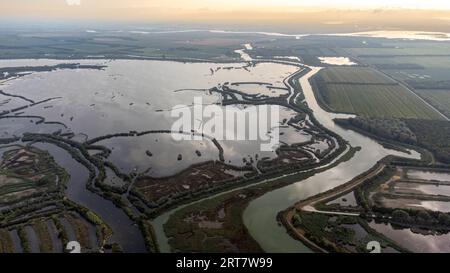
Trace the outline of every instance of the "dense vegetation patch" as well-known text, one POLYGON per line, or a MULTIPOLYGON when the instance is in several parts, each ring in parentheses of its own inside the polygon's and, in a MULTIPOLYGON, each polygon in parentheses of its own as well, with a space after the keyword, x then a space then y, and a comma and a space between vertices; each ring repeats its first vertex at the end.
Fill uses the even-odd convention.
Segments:
POLYGON ((418 145, 419 145, 433 152, 437 159, 445 163, 450 163, 450 122, 446 121, 434 120, 417 120, 409 119, 405 121, 407 125, 416 136, 418 145))
POLYGON ((450 122, 441 120, 398 119, 389 119, 371 118, 358 117, 345 120, 341 119, 336 120, 337 123, 345 127, 355 128, 360 130, 373 136, 406 144, 415 145, 426 149, 433 153, 436 159, 444 163, 450 163, 450 122))

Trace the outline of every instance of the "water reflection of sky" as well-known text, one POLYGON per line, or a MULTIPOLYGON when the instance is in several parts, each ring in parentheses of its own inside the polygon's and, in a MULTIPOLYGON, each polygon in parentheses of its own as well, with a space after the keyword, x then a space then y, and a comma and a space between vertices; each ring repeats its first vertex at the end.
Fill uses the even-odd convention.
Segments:
MULTIPOLYGON (((202 96, 205 104, 217 103, 217 96, 209 96, 204 92, 172 92, 175 90, 188 88, 203 89, 208 89, 222 83, 228 82, 261 81, 274 83, 282 81, 285 77, 295 71, 295 67, 276 64, 260 64, 254 67, 250 67, 248 72, 242 69, 221 69, 211 75, 209 70, 224 66, 242 68, 243 64, 225 65, 204 63, 188 64, 173 62, 123 60, 110 62, 105 70, 60 70, 47 73, 37 73, 9 82, 3 86, 4 91, 13 94, 22 94, 36 101, 41 99, 61 96, 61 99, 27 109, 27 114, 41 115, 53 120, 64 122, 75 132, 83 132, 92 137, 112 133, 140 129, 163 129, 173 122, 169 111, 163 112, 155 112, 161 110, 169 110, 174 106, 180 104, 192 105, 194 96, 202 96)), ((29 60, 28 65, 54 64, 55 61, 29 60)), ((23 61, 0 62, 1 66, 14 66, 23 65, 23 61)))
MULTIPOLYGON (((220 95, 202 91, 226 82, 265 82, 277 86, 282 86, 282 81, 289 75, 296 71, 297 67, 270 63, 263 63, 244 69, 245 64, 180 63, 176 62, 126 60, 112 61, 96 60, 66 61, 44 60, 0 60, 0 67, 54 65, 63 62, 78 62, 84 64, 107 64, 105 70, 95 70, 81 69, 36 73, 8 82, 2 87, 6 93, 23 95, 35 101, 56 97, 62 98, 25 109, 25 114, 45 117, 47 121, 56 121, 64 123, 76 134, 85 133, 91 138, 103 135, 133 131, 162 130, 169 130, 176 119, 171 117, 170 109, 177 105, 186 105, 191 108, 195 96, 201 96, 204 105, 214 104, 220 101, 220 95), (173 92, 181 89, 197 89, 180 92, 173 92)), ((168 170, 179 171, 191 164, 218 158, 218 151, 208 139, 201 143, 192 142, 175 143, 164 136, 158 136, 162 140, 155 145, 153 137, 146 136, 138 138, 122 138, 103 142, 114 149, 110 159, 124 170, 129 171, 135 168, 143 171, 152 166, 151 175, 169 175, 168 170), (150 148, 155 157, 150 158, 144 152, 150 148), (196 149, 203 153, 200 158, 195 154, 196 149), (177 160, 178 154, 182 154, 183 160, 177 160)), ((260 143, 256 141, 221 141, 225 154, 225 161, 237 165, 243 165, 242 157, 254 158, 260 149, 260 143)), ((60 125, 43 125, 37 126, 27 120, 19 120, 12 125, 9 119, 0 120, 0 127, 10 135, 28 132, 51 133, 61 128, 60 125)), ((291 128, 282 128, 281 140, 286 143, 305 142, 311 137, 291 128)), ((282 118, 289 118, 295 116, 295 112, 284 108, 281 114, 282 118)), ((275 152, 267 152, 260 157, 275 157, 275 152)), ((21 104, 14 101, 14 107, 21 104)), ((245 85, 240 87, 245 91, 245 85)), ((252 86, 249 91, 254 91, 252 86)))
POLYGON ((427 252, 435 253, 438 252, 450 252, 450 234, 438 235, 425 235, 414 233, 409 229, 395 229, 389 224, 387 225, 382 223, 378 224, 373 222, 369 223, 370 227, 390 238, 396 242, 400 245, 414 252, 422 253, 427 252))
POLYGON ((210 140, 196 141, 174 141, 170 134, 151 134, 138 137, 121 137, 104 140, 98 144, 108 147, 112 149, 112 153, 108 159, 118 166, 123 171, 128 173, 135 169, 139 172, 144 172, 150 169, 147 174, 157 177, 170 175, 181 171, 193 164, 218 159, 219 151, 210 140), (178 155, 182 155, 182 160, 178 160, 178 155), (152 156, 148 156, 147 151, 151 153, 152 156), (196 151, 200 152, 201 156, 197 155, 196 151))
POLYGON ((440 201, 421 201, 419 205, 428 210, 446 212, 450 212, 450 202, 440 201))
POLYGON ((275 219, 279 211, 283 210, 299 201, 322 192, 332 189, 350 180, 374 166, 379 160, 386 156, 391 154, 400 155, 406 157, 417 158, 421 155, 414 151, 409 155, 396 151, 385 149, 375 141, 350 130, 346 130, 334 124, 333 119, 340 117, 348 117, 348 115, 329 113, 320 108, 316 100, 308 80, 310 76, 315 74, 321 68, 312 68, 312 71, 302 78, 300 80, 308 105, 313 111, 315 117, 320 123, 341 136, 346 140, 354 147, 361 147, 362 149, 354 155, 351 160, 341 163, 338 166, 316 174, 308 178, 282 188, 270 192, 251 202, 245 211, 243 216, 245 224, 254 238, 266 252, 310 252, 308 248, 288 235, 284 227, 280 227, 275 219), (265 234, 271 234, 270 238, 265 234))
POLYGON ((408 170, 407 175, 409 178, 414 179, 432 180, 443 181, 449 181, 450 183, 450 173, 438 172, 433 172, 417 170, 408 170))
POLYGON ((397 182, 395 185, 395 190, 400 193, 404 192, 409 193, 413 192, 418 191, 422 192, 423 194, 436 195, 450 196, 450 186, 448 185, 426 184, 422 184, 410 182, 397 182))

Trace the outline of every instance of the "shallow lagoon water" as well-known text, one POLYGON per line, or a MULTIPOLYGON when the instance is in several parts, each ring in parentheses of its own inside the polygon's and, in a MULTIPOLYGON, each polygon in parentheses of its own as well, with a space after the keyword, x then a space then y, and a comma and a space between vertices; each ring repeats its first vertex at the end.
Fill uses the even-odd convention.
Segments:
POLYGON ((340 206, 344 206, 355 207, 358 205, 356 199, 354 191, 352 191, 348 193, 337 198, 326 203, 326 205, 339 204, 340 206))
MULTIPOLYGON (((25 132, 52 133, 58 129, 75 132, 77 140, 82 141, 87 136, 92 138, 109 134, 151 130, 168 130, 173 121, 168 110, 179 104, 186 104, 189 108, 194 96, 201 96, 205 105, 218 103, 221 98, 216 94, 210 94, 206 90, 227 82, 268 82, 274 85, 280 85, 286 77, 296 71, 298 67, 269 63, 263 63, 243 69, 247 64, 184 63, 155 61, 95 61, 15 60, 0 62, 0 66, 7 67, 29 65, 52 65, 64 62, 77 62, 85 64, 107 64, 106 70, 93 70, 79 69, 48 72, 38 72, 4 83, 1 88, 7 93, 24 96, 35 101, 56 97, 60 98, 25 109, 24 115, 43 116, 46 121, 64 123, 67 128, 60 124, 43 124, 37 125, 24 118, 22 122, 10 124, 11 120, 1 119, 11 134, 21 134, 25 132)), ((137 168, 143 172, 151 166, 150 173, 156 176, 165 176, 179 171, 194 163, 218 158, 217 148, 208 141, 187 145, 174 145, 173 141, 161 135, 153 135, 140 136, 140 141, 129 137, 107 139, 101 142, 113 150, 110 159, 126 172, 137 168), (175 155, 183 152, 183 160, 179 161, 175 155), (202 153, 201 159, 197 158, 196 149, 202 153), (155 155, 150 157, 145 153, 147 149, 155 155)), ((48 150, 55 158, 57 162, 71 174, 71 180, 66 193, 70 199, 97 212, 115 230, 112 240, 120 243, 125 251, 144 251, 143 239, 138 229, 121 210, 116 208, 112 203, 86 190, 85 185, 88 174, 85 168, 71 158, 67 152, 53 145, 45 144, 39 144, 35 146, 48 150)), ((243 164, 242 157, 254 157, 258 142, 250 142, 220 141, 227 162, 243 164)), ((281 141, 288 143, 308 141, 312 136, 288 126, 281 126, 281 141)), ((296 115, 292 110, 282 109, 281 116, 287 119, 296 115)), ((9 110, 5 103, 0 110, 9 110)), ((269 157, 275 157, 274 152, 268 152, 269 157)))
POLYGON ((280 96, 281 95, 285 95, 289 93, 288 90, 284 89, 286 87, 280 85, 272 86, 273 85, 257 84, 239 84, 231 86, 232 89, 248 94, 261 96, 276 97, 280 96))
MULTIPOLYGON (((195 97, 201 97, 203 106, 220 103, 220 97, 217 93, 210 94, 207 90, 220 84, 238 82, 265 82, 275 86, 281 86, 284 78, 296 71, 297 67, 271 63, 263 63, 248 67, 245 63, 225 64, 201 63, 186 63, 163 61, 151 61, 121 60, 117 61, 91 60, 58 61, 52 60, 11 60, 9 61, 0 61, 0 66, 47 65, 64 62, 108 65, 104 70, 78 69, 36 73, 6 83, 1 87, 7 93, 24 96, 35 101, 47 98, 61 97, 55 100, 26 109, 25 114, 45 117, 47 121, 56 121, 66 124, 69 130, 77 134, 82 133, 92 138, 109 134, 151 130, 170 130, 176 118, 171 117, 170 109, 184 105, 191 108, 195 97)), ((162 160, 158 171, 153 170, 157 176, 173 174, 187 167, 190 163, 196 163, 217 158, 217 150, 209 149, 210 144, 202 143, 208 148, 202 152, 202 158, 190 157, 191 151, 195 146, 202 150, 202 145, 177 145, 170 141, 166 140, 158 143, 158 149, 163 157, 175 154, 172 161, 162 160), (188 147, 189 152, 184 152, 182 162, 177 161, 179 146, 188 147), (165 166, 173 171, 162 170, 165 166)), ((123 169, 128 171, 136 167, 148 168, 148 163, 157 163, 159 153, 153 152, 154 158, 145 157, 145 149, 141 152, 135 152, 151 145, 155 147, 155 143, 149 141, 152 136, 128 139, 111 139, 103 142, 125 154, 124 158, 118 158, 113 151, 113 161, 129 161, 123 169)), ((253 156, 259 143, 255 141, 222 141, 226 162, 242 165, 242 157, 253 156)), ((44 130, 38 129, 30 129, 34 124, 30 123, 9 129, 11 135, 28 131, 45 132, 55 132, 58 126, 44 130)), ((286 129, 285 138, 295 139, 286 129)), ((246 92, 246 87, 243 85, 239 88, 246 92)), ((12 126, 6 120, 6 126, 12 126)))
POLYGON ((194 141, 177 141, 173 140, 170 134, 151 134, 137 137, 118 137, 102 141, 97 144, 108 147, 113 150, 109 160, 119 167, 122 172, 127 173, 134 171, 140 173, 144 172, 153 177, 162 177, 177 173, 185 169, 194 164, 217 159, 219 155, 219 151, 209 139, 194 141), (178 160, 178 155, 182 155, 182 160, 178 160), (201 156, 196 155, 196 151, 200 152, 201 156), (147 155, 148 151, 152 156, 147 155))
POLYGON ((434 211, 438 211, 448 213, 450 212, 450 202, 440 201, 421 201, 419 206, 417 207, 422 207, 428 210, 434 211))
POLYGON ((411 251, 419 253, 429 252, 433 253, 442 252, 450 252, 450 244, 448 244, 450 237, 450 233, 439 235, 425 235, 413 232, 409 229, 395 229, 389 224, 371 222, 369 223, 370 227, 383 234, 397 243, 411 251))
POLYGON ((395 191, 399 193, 414 193, 418 191, 424 194, 432 195, 436 195, 449 196, 450 198, 450 186, 448 185, 428 184, 424 184, 409 182, 396 182, 395 187, 395 191))
POLYGON ((13 229, 15 230, 10 231, 10 235, 13 243, 14 248, 14 252, 17 253, 23 253, 23 249, 22 247, 20 238, 19 238, 17 229, 13 229))
POLYGON ((357 63, 353 62, 347 57, 319 57, 319 59, 322 63, 326 64, 342 66, 350 66, 357 65, 357 63))
POLYGON ((407 175, 408 178, 415 179, 428 180, 443 181, 450 182, 450 173, 446 172, 433 172, 417 170, 408 170, 407 175))
POLYGON ((42 143, 38 143, 33 145, 40 149, 47 150, 55 159, 56 163, 65 169, 70 174, 70 180, 67 186, 66 194, 69 199, 80 205, 88 208, 98 214, 114 231, 111 241, 120 243, 124 251, 135 252, 145 252, 145 247, 143 238, 138 228, 128 217, 122 210, 114 206, 112 202, 101 197, 87 190, 86 184, 89 174, 85 167, 73 159, 70 154, 61 148, 54 145, 42 143))
POLYGON ((34 229, 29 225, 28 225, 24 227, 24 228, 27 238, 29 242, 29 245, 31 253, 38 253, 40 252, 39 247, 39 239, 34 229))
MULTIPOLYGON (((246 70, 242 68, 245 64, 214 64, 206 63, 186 64, 173 62, 151 61, 97 61, 101 63, 107 63, 108 67, 104 70, 60 70, 52 72, 35 73, 7 83, 1 88, 11 94, 25 94, 33 100, 61 96, 62 98, 39 106, 27 109, 26 114, 44 116, 47 120, 63 122, 74 132, 87 134, 91 138, 103 135, 121 132, 170 129, 166 124, 172 124, 169 109, 177 104, 189 104, 193 93, 200 93, 206 104, 217 103, 219 97, 209 95, 204 91, 173 92, 182 89, 206 89, 228 82, 268 82, 279 84, 289 75, 296 71, 298 67, 279 64, 267 63, 259 64, 246 70)), ((300 200, 330 189, 348 181, 372 167, 379 160, 389 154, 417 157, 417 152, 409 155, 385 149, 375 141, 351 131, 342 129, 333 123, 333 118, 349 116, 327 113, 318 106, 307 79, 318 71, 318 67, 301 79, 307 103, 314 112, 316 119, 323 125, 342 136, 353 146, 359 146, 363 148, 349 161, 302 181, 269 193, 253 201, 244 212, 244 222, 252 235, 267 252, 306 252, 310 251, 303 244, 291 238, 276 222, 276 214, 300 200)), ((68 191, 71 197, 97 212, 110 224, 119 230, 114 236, 124 245, 124 249, 143 250, 142 238, 137 238, 137 227, 131 226, 125 214, 119 210, 106 211, 111 203, 98 197, 89 197, 89 193, 78 193, 84 186, 85 179, 68 191)), ((33 63, 21 60, 0 62, 0 66, 15 66, 33 63)), ((226 153, 237 152, 241 158, 250 153, 233 147, 224 149, 226 153)), ((39 60, 35 63, 43 64, 54 63, 55 61, 39 60)))

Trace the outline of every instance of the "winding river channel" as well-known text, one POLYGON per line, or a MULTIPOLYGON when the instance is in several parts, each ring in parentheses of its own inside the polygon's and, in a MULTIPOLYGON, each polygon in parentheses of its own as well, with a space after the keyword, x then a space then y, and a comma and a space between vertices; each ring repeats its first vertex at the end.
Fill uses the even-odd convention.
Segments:
MULTIPOLYGON (((309 82, 310 78, 319 72, 321 68, 310 67, 311 71, 304 75, 300 80, 307 104, 313 110, 316 120, 327 128, 343 137, 352 147, 362 147, 351 159, 325 171, 319 173, 309 178, 270 192, 251 202, 243 214, 243 220, 251 235, 266 252, 312 252, 305 245, 289 236, 284 227, 278 224, 276 217, 279 212, 306 198, 322 193, 349 181, 374 166, 376 162, 388 155, 395 155, 413 158, 420 158, 419 153, 411 150, 409 154, 387 149, 375 141, 351 130, 345 130, 334 123, 333 118, 347 118, 352 116, 348 115, 331 113, 324 110, 318 105, 309 82)), ((170 248, 163 226, 173 213, 189 205, 190 204, 176 208, 155 219, 153 223, 161 252, 169 252, 170 248)), ((224 193, 220 194, 205 199, 213 198, 224 193)), ((206 199, 194 202, 200 202, 206 199)))
POLYGON ((361 150, 355 154, 351 160, 344 162, 335 167, 315 175, 309 178, 268 193, 252 201, 244 212, 243 217, 244 222, 249 231, 252 236, 266 252, 312 252, 307 247, 287 234, 286 229, 278 224, 276 217, 279 212, 291 206, 296 202, 329 190, 349 181, 374 166, 376 162, 388 155, 397 155, 407 157, 418 158, 421 156, 416 152, 411 150, 411 154, 407 154, 392 150, 385 149, 382 145, 371 139, 353 131, 344 129, 334 123, 333 119, 349 117, 348 115, 338 114, 327 112, 320 107, 315 98, 309 79, 321 70, 319 68, 312 67, 310 72, 300 79, 300 82, 308 105, 313 111, 315 116, 319 123, 343 137, 353 147, 361 147, 361 150))
POLYGON ((78 204, 88 208, 97 214, 111 227, 114 232, 110 241, 119 243, 124 251, 129 252, 145 252, 146 249, 143 238, 139 229, 129 218, 124 211, 116 207, 113 203, 90 191, 86 188, 85 184, 88 179, 89 174, 86 168, 78 162, 74 160, 68 152, 61 148, 55 145, 43 143, 34 144, 35 147, 48 151, 54 157, 56 162, 66 170, 70 176, 70 180, 67 186, 66 194, 68 198, 78 204))

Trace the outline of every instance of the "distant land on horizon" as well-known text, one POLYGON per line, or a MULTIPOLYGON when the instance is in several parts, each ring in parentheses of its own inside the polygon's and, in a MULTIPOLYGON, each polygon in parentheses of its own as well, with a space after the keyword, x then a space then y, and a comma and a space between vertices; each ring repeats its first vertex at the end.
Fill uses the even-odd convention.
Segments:
POLYGON ((20 13, 20 15, 10 16, 0 9, 1 19, 0 31, 11 30, 17 28, 41 28, 68 29, 81 28, 117 29, 148 28, 159 27, 175 29, 181 26, 185 29, 194 28, 258 31, 270 31, 294 34, 337 33, 383 30, 397 30, 447 32, 450 28, 450 10, 417 10, 395 9, 351 9, 303 10, 281 11, 276 10, 270 11, 254 11, 238 10, 231 12, 226 11, 220 12, 212 12, 208 10, 201 10, 184 14, 176 14, 169 16, 138 16, 131 18, 119 17, 112 19, 102 12, 80 15, 75 12, 70 12, 63 15, 43 16, 20 13))

